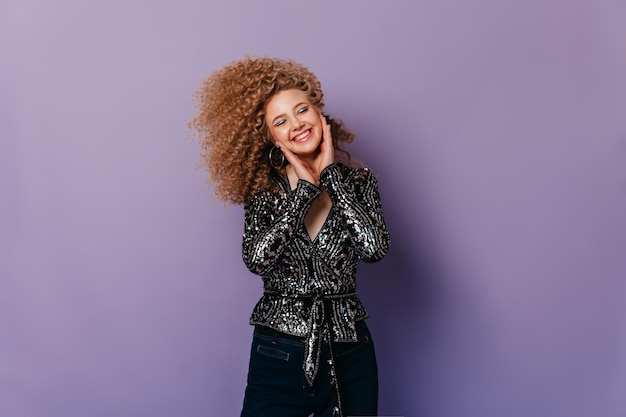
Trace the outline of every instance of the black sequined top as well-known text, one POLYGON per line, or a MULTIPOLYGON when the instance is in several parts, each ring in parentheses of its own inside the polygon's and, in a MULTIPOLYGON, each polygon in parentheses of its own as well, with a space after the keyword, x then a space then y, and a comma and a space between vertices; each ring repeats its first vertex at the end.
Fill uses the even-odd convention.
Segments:
POLYGON ((317 349, 325 325, 334 342, 356 342, 355 322, 367 318, 367 313, 356 294, 355 274, 358 261, 375 262, 384 257, 391 242, 383 217, 376 178, 367 168, 357 169, 336 163, 324 169, 320 176, 321 187, 328 192, 332 205, 328 216, 316 237, 312 241, 302 221, 314 199, 321 195, 322 190, 301 178, 293 191, 286 177, 281 181, 282 193, 259 192, 245 206, 245 228, 242 247, 243 259, 249 270, 263 278, 265 292, 253 310, 250 323, 263 325, 287 334, 307 338, 304 369, 310 382, 315 378, 319 358, 317 349))

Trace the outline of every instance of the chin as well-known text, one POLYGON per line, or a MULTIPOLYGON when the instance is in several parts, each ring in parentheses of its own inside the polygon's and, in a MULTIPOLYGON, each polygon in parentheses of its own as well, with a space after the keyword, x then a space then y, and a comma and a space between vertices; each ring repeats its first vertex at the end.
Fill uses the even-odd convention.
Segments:
POLYGON ((299 156, 311 156, 316 155, 319 151, 319 145, 318 143, 316 147, 311 146, 310 148, 308 147, 305 149, 294 149, 293 153, 299 156))

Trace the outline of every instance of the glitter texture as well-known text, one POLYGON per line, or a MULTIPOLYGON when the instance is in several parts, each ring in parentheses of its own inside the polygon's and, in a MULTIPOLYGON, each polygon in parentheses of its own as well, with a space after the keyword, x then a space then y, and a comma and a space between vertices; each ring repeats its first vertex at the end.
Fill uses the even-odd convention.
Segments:
POLYGON ((319 366, 321 342, 326 339, 330 342, 357 342, 355 322, 367 318, 367 313, 356 294, 356 267, 360 260, 375 262, 385 255, 391 243, 383 217, 376 177, 367 169, 357 169, 338 164, 332 164, 323 170, 320 176, 321 187, 327 191, 332 202, 332 207, 325 222, 315 239, 311 240, 304 225, 303 220, 314 199, 321 195, 322 190, 307 181, 299 180, 295 189, 291 190, 285 177, 282 182, 283 192, 279 194, 264 192, 258 193, 245 206, 245 226, 242 248, 243 260, 249 270, 262 277, 265 292, 253 310, 250 323, 263 325, 284 333, 305 338, 305 359, 303 366, 308 382, 313 383, 319 366))

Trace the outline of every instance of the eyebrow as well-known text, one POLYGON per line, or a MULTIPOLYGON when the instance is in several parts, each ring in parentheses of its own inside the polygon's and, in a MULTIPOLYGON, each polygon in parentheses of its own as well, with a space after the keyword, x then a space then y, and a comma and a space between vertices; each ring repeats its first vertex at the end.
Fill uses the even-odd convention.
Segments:
MULTIPOLYGON (((272 118, 272 123, 273 125, 276 121, 278 119, 285 116, 285 115, 286 114, 282 113, 278 115, 273 119, 272 118)), ((309 103, 305 102, 300 102, 293 106, 293 110, 294 109, 304 104, 305 105, 310 105, 309 103)))

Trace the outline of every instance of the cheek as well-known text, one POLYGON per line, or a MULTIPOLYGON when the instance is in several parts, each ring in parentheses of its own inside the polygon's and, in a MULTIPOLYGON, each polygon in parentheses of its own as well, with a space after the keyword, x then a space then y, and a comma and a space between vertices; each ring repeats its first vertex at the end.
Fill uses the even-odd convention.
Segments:
POLYGON ((276 142, 277 140, 277 136, 278 136, 275 128, 271 127, 267 130, 269 138, 272 142, 276 142))
POLYGON ((289 132, 284 129, 279 128, 275 128, 270 131, 272 137, 275 142, 280 142, 285 143, 283 142, 288 142, 288 133, 289 132))

